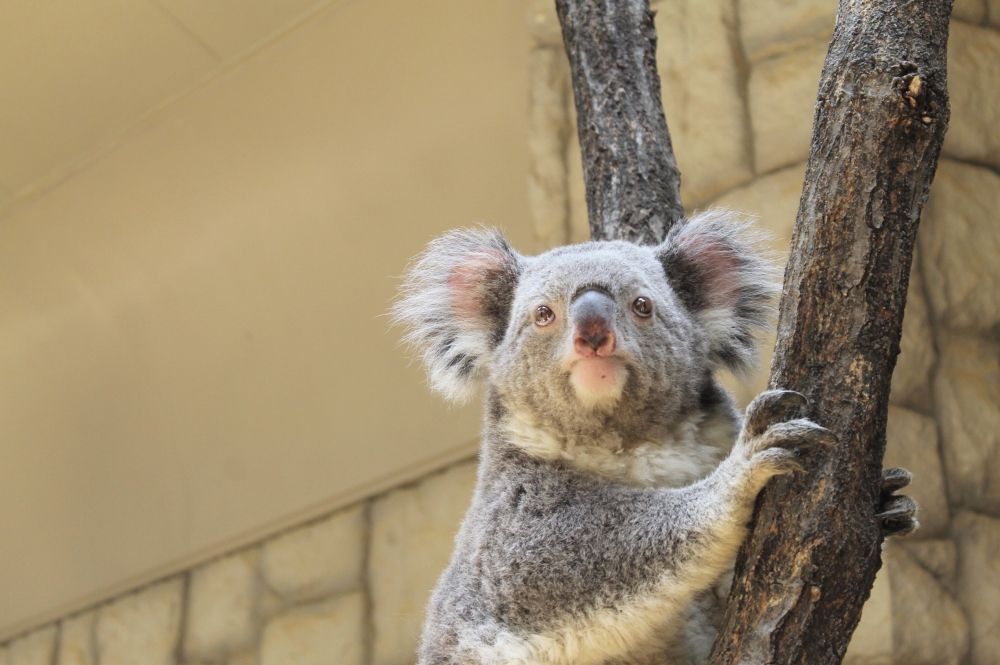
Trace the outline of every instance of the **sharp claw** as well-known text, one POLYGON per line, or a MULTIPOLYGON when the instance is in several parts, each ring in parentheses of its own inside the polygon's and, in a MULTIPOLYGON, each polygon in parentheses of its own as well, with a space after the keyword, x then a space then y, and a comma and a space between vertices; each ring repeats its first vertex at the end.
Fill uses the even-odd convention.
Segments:
POLYGON ((905 508, 897 508, 882 512, 876 515, 877 519, 885 521, 891 521, 892 518, 903 516, 912 515, 912 510, 905 508))
POLYGON ((779 392, 780 396, 777 401, 781 404, 787 407, 794 406, 806 406, 808 403, 808 399, 802 394, 798 392, 789 390, 774 391, 779 392))
POLYGON ((882 524, 882 528, 883 534, 887 537, 899 537, 907 535, 919 528, 919 521, 915 519, 895 520, 890 520, 882 524))
POLYGON ((893 518, 903 516, 915 516, 918 510, 918 505, 914 500, 906 496, 894 497, 888 501, 883 503, 883 512, 877 514, 876 518, 880 520, 890 520, 893 518))
POLYGON ((912 480, 912 473, 903 468, 891 468, 883 470, 881 482, 881 493, 884 495, 891 495, 892 493, 909 485, 912 480))
POLYGON ((838 443, 838 438, 833 432, 825 428, 821 428, 822 432, 817 432, 816 442, 821 445, 827 447, 832 447, 838 443))
POLYGON ((771 427, 765 437, 773 445, 804 450, 818 446, 823 447, 828 447, 837 443, 837 436, 830 431, 808 420, 800 419, 777 424, 771 427))
POLYGON ((768 426, 787 417, 792 410, 807 405, 807 398, 799 392, 784 390, 775 390, 763 393, 756 398, 747 409, 747 419, 745 427, 752 436, 756 436, 764 432, 768 426))

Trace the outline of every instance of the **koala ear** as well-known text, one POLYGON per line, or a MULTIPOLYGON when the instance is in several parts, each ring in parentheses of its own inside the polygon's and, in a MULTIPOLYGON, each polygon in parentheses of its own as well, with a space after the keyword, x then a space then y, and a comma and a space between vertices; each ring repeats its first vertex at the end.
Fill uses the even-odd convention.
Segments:
POLYGON ((738 373, 752 367, 757 357, 756 335, 769 326, 774 312, 774 300, 779 288, 777 280, 778 268, 762 250, 763 234, 754 228, 749 220, 735 212, 723 209, 712 209, 679 223, 672 228, 663 244, 656 248, 656 253, 677 296, 703 327, 708 335, 713 362, 738 373))
POLYGON ((488 364, 490 355, 503 338, 509 319, 510 309, 523 261, 499 231, 491 229, 453 231, 431 242, 408 269, 398 298, 391 311, 394 324, 402 324, 408 329, 404 340, 421 353, 432 388, 455 402, 463 402, 472 395, 488 364))

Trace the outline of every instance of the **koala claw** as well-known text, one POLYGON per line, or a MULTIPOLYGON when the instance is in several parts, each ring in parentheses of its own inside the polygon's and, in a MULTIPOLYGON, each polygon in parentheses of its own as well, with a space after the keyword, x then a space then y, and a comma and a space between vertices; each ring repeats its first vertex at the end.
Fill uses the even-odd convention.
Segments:
POLYGON ((882 473, 881 484, 881 493, 883 496, 883 500, 894 492, 910 484, 912 480, 912 473, 905 469, 894 467, 892 468, 884 469, 882 473))
POLYGON ((883 469, 880 496, 880 511, 876 516, 885 537, 906 535, 919 528, 919 522, 917 516, 919 509, 918 503, 908 496, 898 496, 893 493, 909 484, 912 479, 912 474, 907 470, 900 468, 883 469))
POLYGON ((775 448, 800 451, 817 447, 826 447, 834 445, 837 441, 836 436, 829 430, 807 419, 796 419, 785 422, 781 422, 771 425, 763 434, 753 438, 751 444, 754 452, 775 448))
POLYGON ((754 399, 747 409, 745 428, 749 436, 757 436, 766 431, 769 426, 778 421, 787 419, 793 410, 806 405, 807 401, 804 395, 797 392, 785 390, 771 390, 763 393, 754 399))

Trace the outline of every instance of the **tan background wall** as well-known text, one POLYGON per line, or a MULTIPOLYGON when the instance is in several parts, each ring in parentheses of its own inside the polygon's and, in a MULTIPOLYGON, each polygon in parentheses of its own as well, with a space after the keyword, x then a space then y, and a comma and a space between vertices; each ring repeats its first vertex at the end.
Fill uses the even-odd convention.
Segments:
MULTIPOLYGON (((61 184, 15 202, 0 219, 0 597, 0 637, 172 570, 415 475, 472 451, 479 421, 476 406, 452 411, 429 395, 382 316, 405 264, 428 239, 448 228, 482 222, 506 227, 519 248, 533 249, 526 193, 528 39, 520 2, 474 3, 463 0, 379 1, 334 4, 155 114, 123 141, 61 184)), ((76 33, 92 30, 82 15, 76 33)))

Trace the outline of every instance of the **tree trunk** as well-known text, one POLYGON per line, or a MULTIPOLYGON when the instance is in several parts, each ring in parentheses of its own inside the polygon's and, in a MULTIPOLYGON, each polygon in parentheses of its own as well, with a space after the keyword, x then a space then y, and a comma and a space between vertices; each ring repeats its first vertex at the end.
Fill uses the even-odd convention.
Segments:
POLYGON ((797 390, 809 398, 808 416, 839 435, 839 447, 819 459, 809 474, 784 478, 767 487, 758 503, 755 528, 741 552, 725 627, 713 653, 713 663, 840 663, 880 565, 881 534, 876 519, 891 378, 897 355, 913 248, 921 211, 933 178, 949 117, 946 83, 946 48, 951 2, 947 0, 841 0, 837 25, 821 78, 810 155, 786 273, 770 385, 797 390))
MULTIPOLYGON (((751 535, 741 551, 725 624, 713 650, 712 664, 796 663, 818 665, 841 662, 880 564, 881 530, 876 522, 890 382, 898 349, 914 240, 947 126, 946 50, 951 0, 841 0, 836 28, 820 81, 809 161, 783 289, 770 386, 798 390, 809 398, 808 416, 838 434, 840 445, 807 461, 808 472, 772 481, 759 500, 751 535)), ((592 236, 651 242, 662 238, 680 210, 679 180, 659 100, 659 84, 655 69, 655 35, 647 0, 555 0, 572 68, 592 236)))

